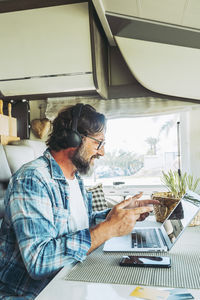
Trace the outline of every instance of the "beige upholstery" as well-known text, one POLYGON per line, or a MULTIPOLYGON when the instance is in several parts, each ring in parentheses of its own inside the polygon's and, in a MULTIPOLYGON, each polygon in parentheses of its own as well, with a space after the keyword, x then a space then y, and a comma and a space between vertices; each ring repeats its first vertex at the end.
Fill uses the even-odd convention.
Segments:
POLYGON ((32 148, 27 146, 21 145, 7 145, 3 147, 7 158, 8 163, 9 161, 9 166, 12 174, 13 174, 24 164, 34 159, 34 152, 32 148))
POLYGON ((20 146, 22 145, 30 147, 33 150, 34 154, 34 158, 36 158, 40 156, 45 150, 46 148, 46 144, 44 142, 40 141, 35 141, 26 139, 24 140, 19 141, 15 142, 12 142, 12 145, 20 145, 20 146))
POLYGON ((21 141, 13 143, 10 145, 6 145, 4 146, 0 144, 0 217, 1 219, 4 213, 4 207, 3 200, 6 189, 10 178, 12 174, 13 174, 24 164, 28 162, 33 160, 43 154, 43 153, 46 148, 45 142, 37 141, 25 140, 21 140, 21 141))
POLYGON ((0 182, 5 182, 9 181, 9 180, 11 176, 11 172, 7 159, 4 149, 4 148, 0 143, 0 182))

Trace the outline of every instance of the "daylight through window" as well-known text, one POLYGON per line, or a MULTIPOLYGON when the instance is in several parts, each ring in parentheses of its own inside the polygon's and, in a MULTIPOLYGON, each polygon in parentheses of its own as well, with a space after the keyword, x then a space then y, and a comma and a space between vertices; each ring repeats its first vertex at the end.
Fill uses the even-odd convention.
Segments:
POLYGON ((161 185, 161 180, 160 178, 162 170, 177 169, 178 167, 178 158, 177 153, 178 149, 177 138, 177 122, 179 122, 179 114, 169 114, 171 115, 166 115, 150 117, 126 118, 112 119, 107 121, 107 126, 105 152, 105 156, 96 161, 94 170, 91 177, 86 177, 85 181, 88 186, 100 182, 106 185, 113 185, 113 182, 123 182, 127 185, 161 185))

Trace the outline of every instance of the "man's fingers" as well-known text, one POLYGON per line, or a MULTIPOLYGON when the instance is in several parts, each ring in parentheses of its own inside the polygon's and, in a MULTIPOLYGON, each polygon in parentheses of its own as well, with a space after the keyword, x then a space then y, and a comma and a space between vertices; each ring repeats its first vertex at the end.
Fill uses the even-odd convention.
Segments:
POLYGON ((131 197, 132 199, 136 199, 140 198, 143 194, 143 192, 141 192, 131 197))
POLYGON ((132 201, 132 200, 137 199, 138 199, 142 196, 143 192, 140 192, 140 193, 133 196, 122 201, 118 204, 117 205, 118 208, 123 208, 129 205, 132 201))
POLYGON ((132 200, 132 198, 127 198, 129 199, 126 199, 122 201, 118 204, 115 206, 120 209, 124 208, 130 204, 132 200))
POLYGON ((141 206, 144 206, 150 204, 156 204, 154 205, 159 204, 161 203, 157 200, 147 199, 149 200, 141 200, 137 202, 140 203, 141 206))
POLYGON ((150 212, 154 209, 148 206, 143 206, 141 207, 137 207, 133 209, 130 209, 136 214, 142 215, 141 214, 150 212))
MULTIPOLYGON (((154 205, 159 204, 161 203, 157 200, 147 199, 149 200, 139 200, 137 201, 136 199, 140 198, 142 194, 142 192, 134 196, 129 198, 122 201, 118 204, 115 206, 120 209, 121 209, 125 208, 130 205, 132 204, 132 200, 134 199, 136 200, 134 204, 134 206, 143 207, 147 207, 147 205, 154 205)), ((152 207, 151 209, 147 212, 152 211, 152 207)))

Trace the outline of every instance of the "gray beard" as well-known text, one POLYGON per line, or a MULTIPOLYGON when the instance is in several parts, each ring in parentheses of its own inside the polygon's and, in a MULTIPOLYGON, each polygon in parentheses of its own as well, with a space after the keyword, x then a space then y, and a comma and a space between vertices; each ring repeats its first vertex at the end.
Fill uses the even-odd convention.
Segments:
POLYGON ((73 163, 77 170, 80 174, 84 175, 88 174, 88 173, 90 170, 90 162, 84 159, 83 155, 84 153, 84 149, 82 144, 75 152, 71 159, 72 163, 73 163))

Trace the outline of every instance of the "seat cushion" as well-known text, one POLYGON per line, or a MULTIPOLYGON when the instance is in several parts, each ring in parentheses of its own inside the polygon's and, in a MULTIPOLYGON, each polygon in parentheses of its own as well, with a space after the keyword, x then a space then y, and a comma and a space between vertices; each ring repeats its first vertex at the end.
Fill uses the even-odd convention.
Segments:
POLYGON ((34 160, 34 152, 32 148, 28 146, 20 145, 17 146, 13 145, 5 145, 4 148, 6 155, 10 168, 12 174, 16 172, 22 165, 33 160, 34 160))
POLYGON ((43 153, 46 149, 47 147, 44 141, 38 141, 25 139, 23 140, 17 141, 10 143, 13 145, 17 145, 22 146, 20 145, 28 146, 32 148, 34 153, 34 157, 37 158, 42 155, 43 155, 43 153))
POLYGON ((102 184, 99 184, 93 187, 88 188, 87 191, 91 192, 93 198, 92 207, 94 211, 100 211, 108 208, 107 202, 106 202, 103 189, 102 184))
POLYGON ((11 176, 11 171, 7 161, 7 159, 4 149, 4 148, 0 143, 0 182, 8 182, 11 176))

